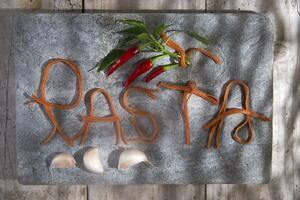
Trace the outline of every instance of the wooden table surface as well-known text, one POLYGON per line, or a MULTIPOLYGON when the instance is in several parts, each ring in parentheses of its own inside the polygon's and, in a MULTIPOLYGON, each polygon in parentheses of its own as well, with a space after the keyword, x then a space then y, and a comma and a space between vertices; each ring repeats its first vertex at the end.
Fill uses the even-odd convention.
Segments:
POLYGON ((111 186, 84 185, 80 186, 25 186, 18 184, 15 180, 15 124, 14 117, 15 113, 14 90, 14 71, 12 63, 10 48, 11 34, 4 31, 5 27, 0 27, 0 45, 8 48, 0 48, 0 181, 0 200, 7 200, 23 199, 34 200, 115 200, 124 199, 128 200, 165 199, 175 200, 180 199, 205 199, 209 200, 222 199, 300 199, 300 109, 300 0, 196 0, 0 0, 0 9, 18 9, 51 11, 70 10, 77 12, 84 12, 104 10, 182 10, 198 10, 207 12, 228 10, 233 11, 245 10, 259 12, 269 12, 274 14, 276 22, 276 42, 274 67, 273 134, 272 178, 269 184, 257 185, 222 185, 218 184, 204 185, 183 185, 179 186, 167 185, 145 185, 111 186))

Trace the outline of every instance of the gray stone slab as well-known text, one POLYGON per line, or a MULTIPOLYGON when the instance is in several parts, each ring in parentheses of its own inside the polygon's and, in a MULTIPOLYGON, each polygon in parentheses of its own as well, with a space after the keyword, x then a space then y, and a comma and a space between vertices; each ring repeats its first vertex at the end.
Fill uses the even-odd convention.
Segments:
MULTIPOLYGON (((257 135, 252 144, 242 146, 231 139, 231 131, 242 118, 238 117, 227 117, 222 137, 222 148, 220 152, 215 149, 207 149, 206 145, 208 133, 202 129, 203 124, 213 117, 218 108, 197 97, 191 97, 189 104, 192 134, 192 146, 185 145, 183 120, 181 108, 182 98, 179 92, 162 89, 158 101, 152 101, 140 95, 136 95, 131 98, 131 103, 153 113, 161 121, 161 136, 156 144, 132 144, 119 146, 115 146, 115 131, 112 124, 93 124, 87 146, 96 146, 100 147, 105 170, 103 174, 92 174, 78 168, 62 170, 53 170, 53 180, 47 168, 46 160, 52 153, 66 151, 74 154, 84 148, 83 146, 68 147, 58 136, 49 144, 44 146, 40 144, 52 127, 40 107, 36 105, 31 109, 23 104, 28 100, 26 96, 37 92, 40 80, 42 67, 49 59, 58 57, 75 59, 84 74, 84 92, 98 86, 108 90, 112 95, 118 111, 122 118, 122 123, 127 134, 135 133, 128 123, 129 114, 122 109, 118 100, 122 89, 122 81, 135 69, 134 65, 142 55, 119 70, 109 80, 102 73, 87 72, 117 44, 117 35, 113 33, 120 28, 113 22, 117 19, 132 18, 144 19, 147 23, 154 25, 162 22, 174 24, 174 28, 193 30, 210 37, 214 44, 209 48, 224 59, 224 64, 220 66, 205 58, 198 56, 194 68, 169 72, 158 80, 178 83, 194 80, 203 91, 219 96, 225 83, 231 79, 241 79, 246 81, 251 89, 251 109, 272 116, 272 70, 274 37, 273 16, 253 13, 243 14, 127 14, 109 13, 99 14, 21 14, 15 17, 15 56, 16 78, 16 110, 17 170, 19 181, 24 184, 54 184, 58 183, 69 184, 136 184, 140 183, 159 184, 214 183, 261 183, 269 181, 272 149, 272 124, 254 120, 253 124, 257 135), (142 164, 126 171, 120 171, 108 165, 109 153, 120 148, 138 148, 146 152, 154 166, 150 167, 142 164)), ((74 75, 65 67, 56 67, 51 73, 48 88, 48 100, 64 103, 72 100, 76 83, 74 75)), ((83 101, 81 106, 72 110, 55 112, 67 133, 75 133, 82 127, 82 122, 78 121, 78 116, 86 113, 83 101)), ((175 38, 186 47, 202 45, 179 33, 175 38)), ((103 115, 108 113, 103 97, 99 97, 96 104, 96 113, 103 115)), ((240 106, 240 91, 237 87, 232 94, 230 106, 240 106)), ((154 88, 158 81, 157 80, 146 86, 154 88)), ((137 84, 145 86, 140 79, 137 84)))

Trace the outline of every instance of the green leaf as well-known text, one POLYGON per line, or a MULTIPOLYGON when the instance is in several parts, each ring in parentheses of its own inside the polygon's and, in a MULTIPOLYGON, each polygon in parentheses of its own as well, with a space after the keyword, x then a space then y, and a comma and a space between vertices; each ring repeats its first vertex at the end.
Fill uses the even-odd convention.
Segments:
POLYGON ((137 34, 137 39, 141 41, 142 42, 147 42, 152 41, 150 35, 146 33, 142 33, 138 35, 137 34))
POLYGON ((157 39, 158 39, 161 33, 165 31, 168 27, 173 26, 171 25, 167 25, 161 24, 155 28, 153 32, 153 36, 157 39))
POLYGON ((117 33, 122 34, 133 34, 135 35, 147 32, 145 30, 138 27, 130 27, 132 28, 125 29, 117 32, 117 33))
POLYGON ((147 31, 147 28, 144 22, 139 20, 129 19, 125 19, 127 20, 117 20, 117 22, 126 23, 124 24, 130 25, 134 27, 138 27, 146 31, 147 31))
POLYGON ((106 68, 112 64, 118 59, 125 53, 125 50, 119 49, 115 49, 113 50, 108 54, 104 57, 98 65, 97 72, 103 71, 106 68))
POLYGON ((126 38, 121 41, 119 46, 122 48, 129 46, 133 46, 131 45, 136 44, 139 42, 141 42, 135 37, 128 37, 126 38))
POLYGON ((144 25, 145 23, 143 21, 134 19, 125 19, 123 20, 116 20, 119 22, 125 23, 131 25, 144 25))
POLYGON ((203 43, 208 45, 210 42, 206 37, 202 36, 195 32, 191 31, 186 31, 185 33, 191 37, 192 37, 197 40, 203 43))
POLYGON ((134 44, 142 44, 148 46, 147 44, 152 43, 153 43, 153 42, 151 38, 152 35, 150 35, 146 33, 141 33, 141 34, 130 37, 125 38, 122 42, 120 46, 122 48, 128 46, 128 45, 132 46, 134 44))
POLYGON ((210 44, 210 40, 209 42, 208 38, 205 37, 200 35, 197 33, 192 31, 178 30, 171 30, 167 32, 173 32, 171 31, 184 33, 193 38, 207 45, 210 44))

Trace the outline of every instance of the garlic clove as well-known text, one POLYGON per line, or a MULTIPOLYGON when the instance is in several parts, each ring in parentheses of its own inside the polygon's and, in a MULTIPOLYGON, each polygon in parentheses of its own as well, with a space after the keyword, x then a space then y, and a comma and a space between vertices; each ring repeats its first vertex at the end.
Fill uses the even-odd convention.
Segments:
POLYGON ((72 168, 76 166, 76 162, 73 156, 74 155, 68 154, 70 153, 62 152, 64 153, 60 153, 56 155, 55 155, 51 162, 50 167, 51 168, 72 168))
POLYGON ((101 164, 99 149, 95 147, 96 148, 92 148, 85 152, 85 153, 83 157, 83 161, 86 169, 91 172, 94 173, 102 173, 104 172, 102 162, 101 164))
POLYGON ((133 166, 142 162, 149 163, 150 163, 145 153, 139 150, 131 149, 127 150, 125 150, 121 153, 119 158, 118 169, 120 170, 124 169, 128 169, 133 166))

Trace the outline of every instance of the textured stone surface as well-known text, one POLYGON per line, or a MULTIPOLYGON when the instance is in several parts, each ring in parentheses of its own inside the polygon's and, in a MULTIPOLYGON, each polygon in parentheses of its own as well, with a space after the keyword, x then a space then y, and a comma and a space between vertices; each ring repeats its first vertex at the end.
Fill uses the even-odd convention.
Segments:
MULTIPOLYGON (((213 43, 210 49, 222 57, 225 63, 219 66, 207 59, 199 56, 194 60, 195 66, 191 69, 170 72, 159 80, 181 83, 194 79, 201 89, 219 97, 223 85, 230 79, 244 79, 251 87, 251 107, 253 111, 258 111, 268 115, 272 115, 272 73, 274 33, 272 16, 260 14, 106 14, 23 14, 15 17, 15 28, 16 103, 17 169, 19 181, 25 184, 46 184, 63 183, 78 184, 89 183, 112 184, 152 183, 165 184, 204 183, 259 183, 268 181, 270 176, 272 128, 272 124, 254 120, 253 124, 256 132, 256 137, 252 144, 242 146, 231 139, 231 132, 234 126, 239 123, 241 117, 230 117, 226 121, 222 137, 222 150, 206 149, 207 132, 201 129, 202 125, 214 116, 218 108, 197 97, 191 97, 189 103, 192 133, 192 146, 184 145, 184 130, 181 107, 182 99, 179 92, 162 89, 158 101, 151 101, 137 94, 130 99, 132 103, 154 114, 161 122, 161 136, 155 145, 135 144, 119 147, 115 145, 115 131, 112 124, 93 124, 87 146, 100 146, 105 173, 100 175, 89 173, 80 169, 53 170, 53 180, 47 168, 46 161, 49 156, 56 152, 66 151, 75 154, 84 147, 77 145, 71 148, 65 145, 58 136, 47 146, 39 145, 52 128, 40 107, 36 105, 31 109, 24 105, 28 95, 36 93, 39 85, 42 67, 48 59, 59 57, 76 59, 85 76, 84 86, 85 92, 95 87, 107 88, 112 95, 118 111, 122 118, 122 122, 127 134, 135 134, 128 122, 128 115, 120 105, 118 99, 122 89, 121 84, 133 69, 132 65, 138 58, 115 73, 109 80, 104 75, 88 72, 103 56, 117 44, 117 36, 113 32, 119 28, 113 20, 127 18, 141 18, 153 25, 163 22, 175 24, 175 28, 194 30, 210 37, 213 43), (108 165, 109 153, 120 148, 137 148, 146 151, 155 167, 149 167, 142 164, 126 171, 119 171, 108 165)), ((48 99, 63 103, 71 101, 76 83, 74 75, 65 67, 57 67, 51 72, 48 87, 48 99)), ((86 114, 83 101, 81 106, 73 110, 55 112, 67 133, 76 133, 82 125, 78 120, 78 115, 86 114)), ((109 114, 103 97, 99 97, 96 104, 97 114, 102 115, 109 114)), ((186 47, 202 45, 182 35, 177 35, 176 39, 186 47)), ((240 106, 240 90, 234 89, 229 106, 240 106)), ((154 81, 149 87, 154 88, 157 82, 154 81)))

